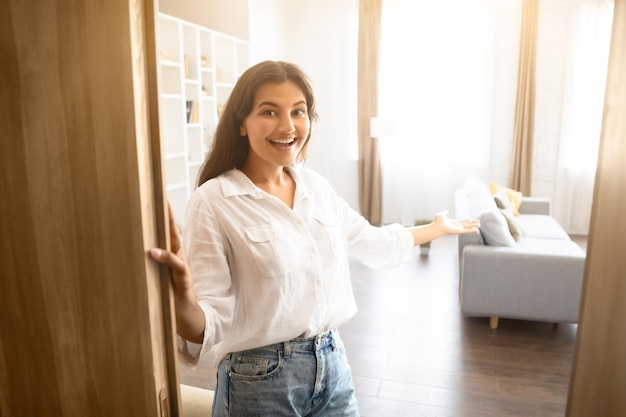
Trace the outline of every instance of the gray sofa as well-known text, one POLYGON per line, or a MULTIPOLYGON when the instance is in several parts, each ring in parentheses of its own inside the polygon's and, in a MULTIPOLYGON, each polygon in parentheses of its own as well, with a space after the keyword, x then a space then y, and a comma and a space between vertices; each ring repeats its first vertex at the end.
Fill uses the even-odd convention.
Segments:
POLYGON ((481 222, 481 233, 458 236, 460 306, 463 315, 474 317, 489 317, 491 328, 497 328, 499 318, 521 319, 556 323, 563 322, 574 323, 578 321, 579 308, 586 254, 568 235, 550 214, 550 201, 546 199, 522 197, 519 214, 511 219, 516 225, 507 224, 507 217, 511 218, 506 207, 499 208, 486 183, 473 179, 455 193, 456 218, 478 218, 481 222), (502 223, 508 233, 520 231, 516 241, 503 236, 502 223))

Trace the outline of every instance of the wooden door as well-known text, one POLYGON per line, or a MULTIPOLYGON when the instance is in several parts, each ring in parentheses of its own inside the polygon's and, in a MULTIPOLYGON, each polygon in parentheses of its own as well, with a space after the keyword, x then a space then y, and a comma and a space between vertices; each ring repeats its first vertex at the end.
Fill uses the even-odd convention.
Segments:
POLYGON ((149 259, 147 252, 150 247, 164 244, 167 236, 160 171, 154 29, 155 7, 151 0, 74 1, 70 0, 6 0, 0 9, 0 417, 52 416, 164 416, 180 414, 177 374, 172 323, 169 313, 172 304, 167 273, 149 259))
POLYGON ((625 299, 626 293, 626 191, 626 0, 615 0, 613 25, 601 141, 595 186, 580 318, 575 356, 567 408, 567 417, 610 416, 626 416, 626 304, 625 299))

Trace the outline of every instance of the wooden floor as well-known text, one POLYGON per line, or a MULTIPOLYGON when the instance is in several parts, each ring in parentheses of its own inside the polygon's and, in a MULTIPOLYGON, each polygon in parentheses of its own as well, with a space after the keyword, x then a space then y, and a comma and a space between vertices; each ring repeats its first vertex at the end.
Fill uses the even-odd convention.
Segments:
MULTIPOLYGON (((375 271, 361 265, 352 265, 354 293, 360 310, 353 319, 340 327, 340 333, 345 343, 349 362, 352 366, 361 417, 453 417, 564 416, 577 327, 572 324, 554 324, 501 319, 498 330, 490 330, 488 318, 465 318, 460 315, 458 303, 458 266, 456 258, 456 237, 445 237, 433 242, 429 256, 420 256, 417 248, 413 261, 393 270, 375 271)), ((215 376, 204 358, 194 371, 181 365, 181 383, 208 388, 213 387, 215 376)))

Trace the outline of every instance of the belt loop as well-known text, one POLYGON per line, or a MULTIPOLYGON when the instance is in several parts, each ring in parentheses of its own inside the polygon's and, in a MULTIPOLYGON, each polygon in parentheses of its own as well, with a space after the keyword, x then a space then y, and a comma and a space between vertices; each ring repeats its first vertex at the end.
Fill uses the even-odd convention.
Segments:
POLYGON ((284 358, 289 358, 291 353, 291 341, 285 341, 284 344, 284 358))

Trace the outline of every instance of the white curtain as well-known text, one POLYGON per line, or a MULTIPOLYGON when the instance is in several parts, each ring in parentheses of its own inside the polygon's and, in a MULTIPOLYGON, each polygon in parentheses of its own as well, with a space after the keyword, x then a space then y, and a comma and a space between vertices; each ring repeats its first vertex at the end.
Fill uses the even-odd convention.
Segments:
POLYGON ((498 172, 505 180, 509 173, 500 166, 509 164, 510 145, 491 145, 493 136, 511 137, 515 95, 515 71, 519 37, 520 1, 507 2, 504 15, 501 1, 469 0, 428 1, 423 0, 383 0, 378 116, 386 128, 380 133, 383 186, 383 223, 398 222, 409 226, 417 219, 431 219, 436 212, 446 209, 453 210, 454 189, 462 185, 465 178, 470 175, 494 179, 498 172))
MULTIPOLYGON (((410 226, 416 219, 431 218, 437 211, 453 208, 454 192, 469 174, 505 185, 509 177, 521 15, 521 0, 383 0, 378 117, 386 128, 379 131, 383 182, 383 223, 398 222, 410 226)), ((551 198, 555 218, 572 234, 586 234, 588 228, 601 122, 612 15, 612 0, 540 0, 532 196, 551 198)))
POLYGON ((613 2, 605 0, 586 1, 573 14, 574 22, 571 40, 571 46, 568 50, 560 136, 553 210, 554 216, 569 233, 586 235, 589 229, 593 191, 601 129, 613 11, 613 2))

